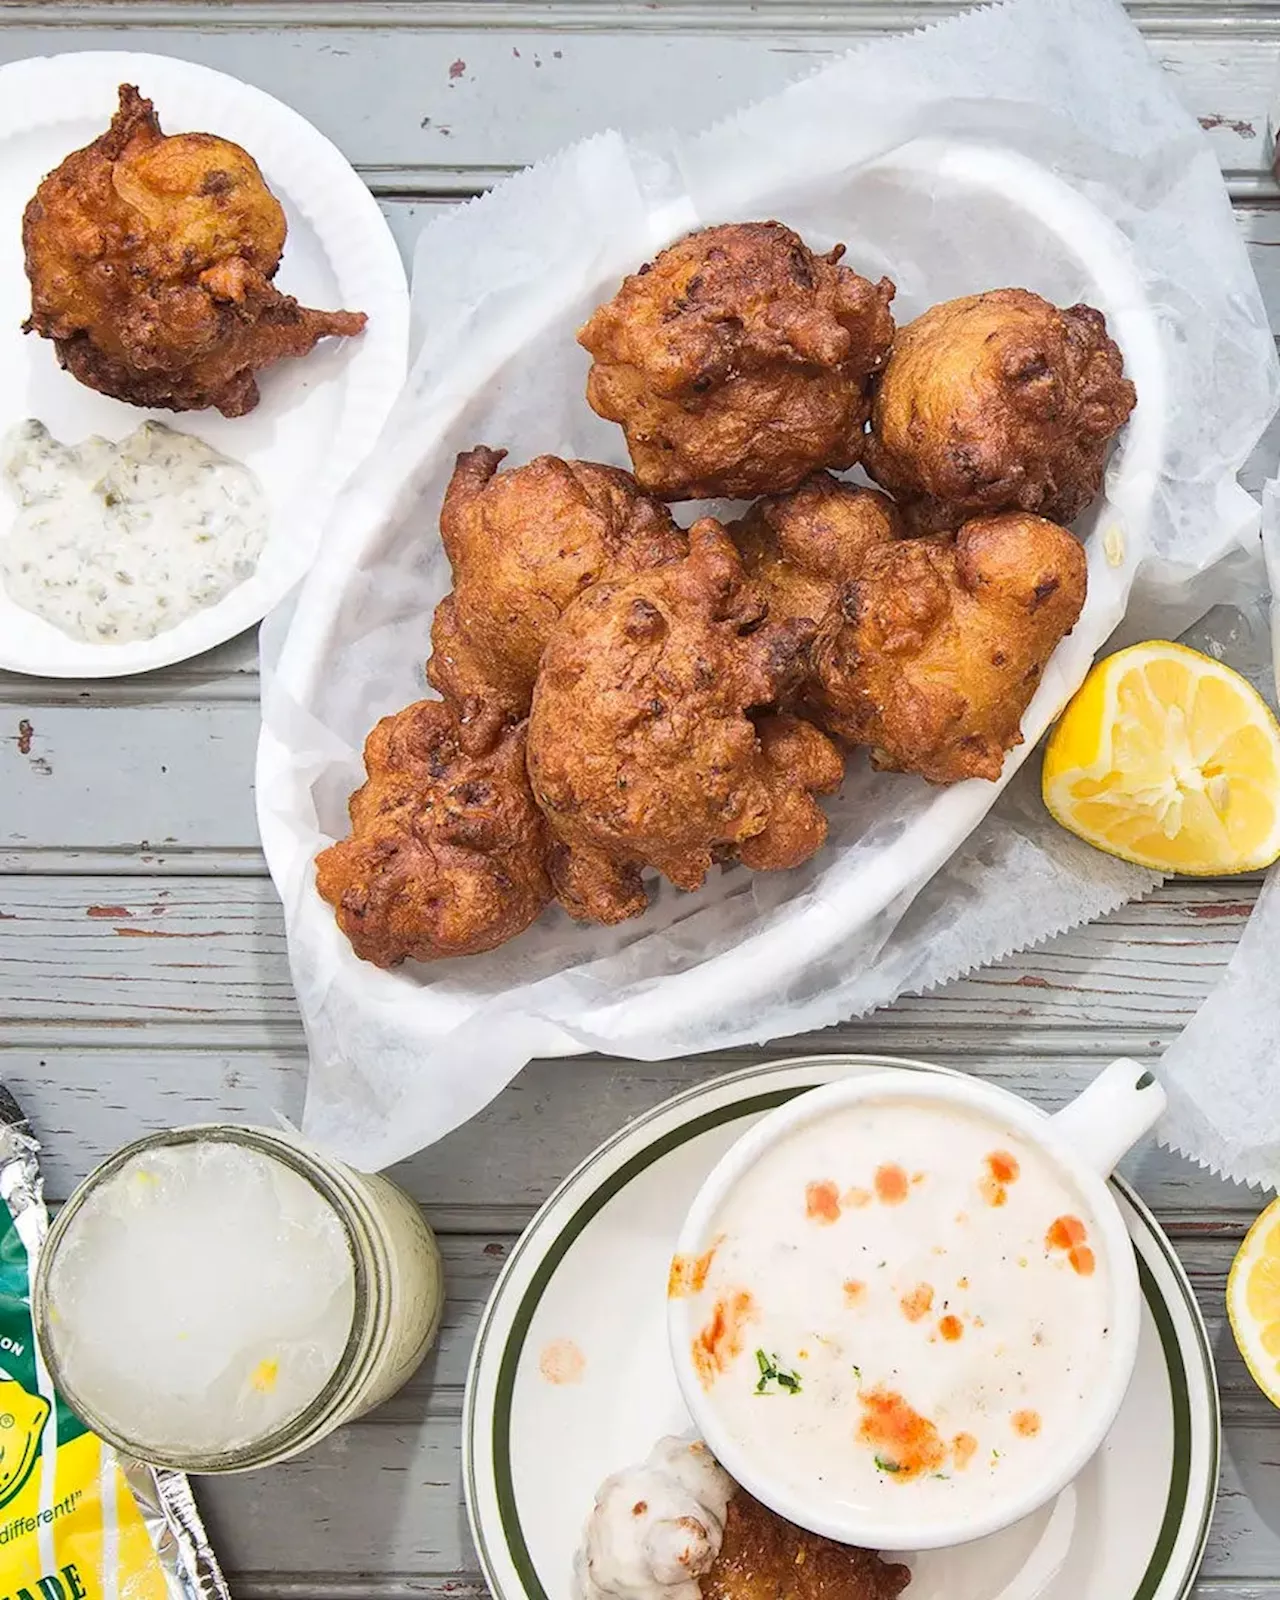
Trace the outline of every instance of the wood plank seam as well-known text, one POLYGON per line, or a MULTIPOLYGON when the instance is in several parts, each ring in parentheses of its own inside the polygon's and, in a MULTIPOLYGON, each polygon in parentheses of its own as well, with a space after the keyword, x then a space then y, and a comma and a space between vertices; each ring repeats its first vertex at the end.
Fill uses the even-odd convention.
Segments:
MULTIPOLYGON (((360 0, 356 5, 328 0, 243 0, 231 7, 222 0, 137 0, 123 7, 118 0, 5 0, 0 6, 0 26, 80 27, 98 25, 107 11, 120 29, 173 27, 205 32, 295 26, 315 30, 394 29, 419 32, 477 31, 503 33, 604 32, 613 35, 635 32, 674 31, 716 34, 831 33, 835 29, 855 35, 897 33, 927 26, 971 7, 972 0, 843 0, 837 16, 829 0, 666 0, 561 0, 561 4, 492 0, 469 4, 449 0, 360 0)), ((1210 0, 1171 5, 1167 0, 1127 0, 1126 9, 1143 32, 1158 37, 1204 36, 1267 37, 1280 26, 1280 4, 1274 0, 1245 0, 1227 7, 1210 0)))

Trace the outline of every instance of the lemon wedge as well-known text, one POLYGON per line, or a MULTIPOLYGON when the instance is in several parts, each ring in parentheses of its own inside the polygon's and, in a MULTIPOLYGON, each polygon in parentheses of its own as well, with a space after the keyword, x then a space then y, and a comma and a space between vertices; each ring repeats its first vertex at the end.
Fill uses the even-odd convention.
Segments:
POLYGON ((1280 726, 1262 698, 1242 676, 1211 658, 1174 643, 1153 640, 1121 651, 1095 665, 1050 735, 1043 766, 1042 791, 1046 807, 1060 824, 1101 850, 1158 871, 1203 876, 1235 873, 1269 866, 1280 854, 1280 726))
POLYGON ((1235 1340, 1255 1381, 1272 1402, 1280 1406, 1280 1198, 1270 1203, 1254 1223, 1234 1259, 1227 1283, 1227 1311, 1235 1340))

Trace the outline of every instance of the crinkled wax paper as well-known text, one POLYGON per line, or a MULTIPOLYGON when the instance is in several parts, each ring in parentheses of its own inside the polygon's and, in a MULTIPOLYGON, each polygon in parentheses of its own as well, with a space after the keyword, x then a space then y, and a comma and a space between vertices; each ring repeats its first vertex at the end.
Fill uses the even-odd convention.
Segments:
POLYGON ((508 446, 516 463, 543 451, 626 463, 620 431, 592 416, 583 398, 587 359, 572 335, 625 272, 690 227, 719 220, 777 215, 820 247, 841 238, 858 269, 893 276, 900 319, 950 295, 1015 283, 1069 304, 1091 286, 1065 242, 1012 206, 978 205, 948 181, 887 182, 882 173, 930 139, 935 149, 1014 153, 1069 186, 1070 205, 1116 240, 1151 326, 1162 381, 1146 386, 1101 512, 1081 520, 1091 554, 1090 612, 1056 656, 1027 726, 1041 726, 1066 699, 1121 613, 1136 568, 1127 624, 1143 633, 1181 628, 1231 588, 1241 554, 1257 541, 1257 508, 1235 477, 1277 403, 1277 367, 1266 315, 1209 145, 1120 9, 1102 0, 1013 0, 902 38, 872 42, 697 138, 597 136, 431 222, 418 243, 414 289, 418 360, 380 445, 335 507, 319 559, 291 615, 264 632, 265 697, 258 800, 265 849, 285 906, 292 968, 312 1055, 305 1131, 358 1165, 377 1168, 433 1140, 481 1108, 531 1056, 590 1050, 651 1059, 772 1039, 864 1012, 1097 915, 1152 887, 1155 876, 1098 855, 1059 832, 1039 808, 1032 761, 984 817, 1002 786, 959 785, 943 794, 910 777, 870 774, 861 755, 851 762, 826 849, 794 874, 719 871, 694 896, 661 887, 646 918, 617 929, 579 928, 554 909, 518 941, 483 959, 382 972, 356 961, 312 887, 314 853, 345 830, 345 798, 361 779, 360 744, 375 719, 422 695, 430 613, 450 582, 435 523, 455 451, 478 442, 508 446), (1149 472, 1133 468, 1142 428, 1160 441, 1149 472), (1119 537, 1116 573, 1103 560, 1102 515, 1119 537), (841 890, 879 873, 880 900, 841 890))
MULTIPOLYGON (((1169 1110, 1158 1131, 1161 1141, 1230 1179, 1280 1189, 1280 987, 1276 974, 1280 935, 1280 868, 1272 868, 1224 974, 1161 1061, 1160 1075, 1169 1097, 1169 1110)), ((1272 595, 1269 620, 1258 603, 1236 616, 1234 628, 1212 627, 1211 649, 1247 675, 1275 708, 1280 656, 1280 479, 1267 483, 1263 492, 1262 540, 1266 571, 1257 575, 1258 591, 1267 585, 1272 595)))

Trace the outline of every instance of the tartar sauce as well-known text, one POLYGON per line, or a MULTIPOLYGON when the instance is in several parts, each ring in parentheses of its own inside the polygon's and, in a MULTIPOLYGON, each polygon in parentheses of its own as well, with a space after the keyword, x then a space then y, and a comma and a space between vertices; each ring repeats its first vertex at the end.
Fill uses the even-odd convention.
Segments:
POLYGON ((0 539, 0 581, 10 599, 76 639, 97 644, 119 644, 150 639, 225 596, 252 575, 266 539, 269 509, 260 483, 248 468, 220 454, 201 440, 150 420, 117 444, 95 436, 73 447, 57 442, 41 422, 32 418, 14 427, 0 445, 0 474, 19 507, 8 536, 0 539))

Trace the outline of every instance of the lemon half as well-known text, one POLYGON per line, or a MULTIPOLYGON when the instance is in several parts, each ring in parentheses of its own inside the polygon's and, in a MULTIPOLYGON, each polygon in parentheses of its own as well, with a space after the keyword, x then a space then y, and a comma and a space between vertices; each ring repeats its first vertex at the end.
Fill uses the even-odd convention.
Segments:
POLYGON ((1270 1203, 1254 1223, 1232 1264, 1227 1283, 1227 1311, 1235 1340, 1255 1381, 1273 1403, 1280 1405, 1280 1198, 1270 1203))
POLYGON ((1101 850, 1160 872, 1207 876, 1264 868, 1280 857, 1280 726, 1262 698, 1242 676, 1209 657, 1172 642, 1152 641, 1124 649, 1095 666, 1053 730, 1045 754, 1041 787, 1045 804, 1059 823, 1101 850))

